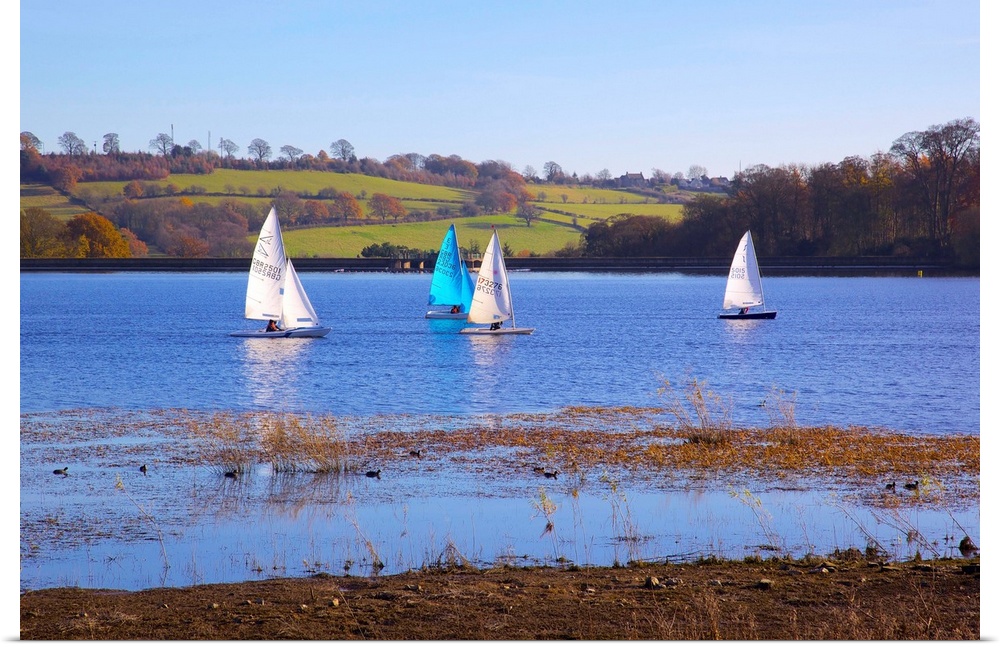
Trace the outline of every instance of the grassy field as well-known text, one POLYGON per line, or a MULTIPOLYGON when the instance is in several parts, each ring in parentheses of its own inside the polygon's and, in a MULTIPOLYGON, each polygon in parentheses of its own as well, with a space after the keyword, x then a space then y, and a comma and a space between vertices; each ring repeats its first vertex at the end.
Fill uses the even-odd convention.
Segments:
POLYGON ((346 258, 357 257, 365 246, 386 242, 421 250, 437 250, 449 225, 454 223, 460 245, 468 249, 474 241, 479 243, 480 251, 484 250, 490 238, 492 225, 496 227, 502 245, 509 246, 514 255, 527 255, 531 252, 541 255, 548 255, 570 243, 579 243, 580 233, 570 227, 536 221, 528 228, 522 220, 510 215, 498 215, 456 219, 422 223, 412 223, 342 227, 330 227, 282 230, 287 250, 292 257, 323 257, 346 258))
POLYGON ((78 205, 73 204, 64 196, 50 186, 41 184, 21 185, 20 200, 20 208, 24 209, 35 207, 44 209, 51 215, 57 218, 67 220, 78 214, 87 213, 87 209, 78 205))
MULTIPOLYGON (((396 224, 373 221, 371 225, 346 227, 286 228, 285 235, 290 254, 300 257, 356 257, 365 246, 386 242, 422 250, 436 250, 448 225, 455 222, 462 246, 469 247, 474 240, 484 249, 488 241, 490 226, 497 225, 502 241, 517 255, 547 255, 580 240, 581 228, 620 214, 649 215, 676 221, 682 217, 682 205, 651 202, 648 198, 624 191, 548 184, 530 184, 527 188, 538 197, 534 204, 542 210, 541 221, 536 220, 530 228, 511 214, 468 218, 456 216, 440 221, 396 224)), ((262 210, 270 204, 272 193, 276 188, 302 194, 316 194, 325 188, 348 192, 358 198, 364 212, 368 213, 367 198, 376 193, 384 193, 400 199, 408 210, 436 213, 442 208, 456 214, 463 203, 474 201, 477 194, 473 191, 359 175, 311 171, 243 171, 220 169, 208 175, 172 175, 167 180, 143 182, 186 193, 194 188, 196 194, 184 196, 194 201, 216 204, 224 200, 235 199, 260 205, 262 210)), ((86 210, 70 202, 46 185, 21 185, 21 207, 39 206, 57 217, 67 219, 86 210)), ((94 198, 120 196, 127 181, 79 183, 75 193, 94 198)), ((164 196, 155 200, 172 200, 177 198, 164 196)))
MULTIPOLYGON (((245 171, 218 169, 208 175, 194 175, 184 174, 172 175, 166 180, 141 182, 166 187, 171 184, 183 192, 191 187, 199 187, 209 193, 224 193, 238 198, 270 195, 271 191, 276 188, 294 192, 315 194, 324 189, 332 188, 339 192, 344 190, 355 196, 382 193, 405 200, 424 200, 459 203, 474 199, 474 193, 453 188, 392 180, 358 174, 346 174, 312 171, 245 171)), ((120 195, 126 182, 92 182, 78 185, 80 189, 86 188, 96 195, 120 195)), ((194 196, 198 200, 204 199, 194 196)))

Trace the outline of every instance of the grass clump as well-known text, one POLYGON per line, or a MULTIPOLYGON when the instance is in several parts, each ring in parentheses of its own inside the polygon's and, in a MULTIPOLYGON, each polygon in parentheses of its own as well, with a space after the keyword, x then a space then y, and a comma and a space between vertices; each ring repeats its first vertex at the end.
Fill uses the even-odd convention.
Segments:
POLYGON ((328 417, 313 418, 308 416, 304 418, 292 415, 269 415, 262 421, 260 441, 263 457, 270 462, 275 472, 344 473, 348 466, 348 444, 338 428, 335 419, 328 417))
POLYGON ((678 395, 670 381, 664 378, 662 387, 658 388, 658 395, 664 400, 667 411, 676 417, 679 429, 685 434, 687 442, 694 444, 706 444, 713 445, 729 443, 728 432, 732 427, 732 416, 733 404, 731 398, 725 398, 707 388, 707 382, 693 378, 686 384, 683 395, 678 395))

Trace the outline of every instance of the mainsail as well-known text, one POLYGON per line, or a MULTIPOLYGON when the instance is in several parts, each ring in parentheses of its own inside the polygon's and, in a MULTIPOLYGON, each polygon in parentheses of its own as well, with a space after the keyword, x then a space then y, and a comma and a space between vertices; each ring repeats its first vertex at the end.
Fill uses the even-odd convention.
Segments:
POLYGON ((495 230, 483 256, 467 319, 469 323, 485 324, 513 320, 513 314, 505 264, 496 231, 495 230))
POLYGON ((280 319, 282 311, 282 288, 284 284, 284 275, 286 268, 286 259, 280 227, 275 209, 272 207, 261 229, 250 267, 245 306, 245 315, 247 319, 259 320, 280 319))
POLYGON ((723 304, 723 309, 742 308, 763 305, 764 301, 762 285, 756 256, 750 231, 747 231, 741 239, 734 256, 727 281, 723 304))
POLYGON ((428 300, 428 305, 449 306, 458 305, 462 306, 463 311, 467 312, 471 301, 472 287, 472 279, 461 256, 454 225, 451 225, 445 235, 435 263, 428 300))

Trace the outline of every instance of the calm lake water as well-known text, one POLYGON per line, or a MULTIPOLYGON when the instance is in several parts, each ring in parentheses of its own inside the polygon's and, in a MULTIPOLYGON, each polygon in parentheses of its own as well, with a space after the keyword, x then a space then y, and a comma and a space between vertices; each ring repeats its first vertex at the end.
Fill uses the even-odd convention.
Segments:
MULTIPOLYGON (((553 412, 570 405, 659 406, 658 387, 697 379, 732 402, 735 425, 768 426, 761 402, 775 389, 795 399, 795 419, 800 425, 869 426, 922 434, 980 433, 980 286, 978 278, 874 278, 764 277, 768 306, 779 311, 774 321, 718 321, 725 278, 672 274, 511 273, 516 324, 537 329, 534 335, 486 339, 458 335, 462 322, 425 320, 428 274, 306 273, 300 277, 330 335, 319 340, 261 340, 230 338, 229 331, 257 326, 242 320, 245 274, 20 274, 20 413, 71 417, 78 408, 105 413, 181 408, 199 411, 280 411, 364 417, 389 414, 477 419, 494 414, 553 412)), ((872 533, 905 556, 915 548, 900 540, 911 526, 927 537, 979 536, 979 509, 907 511, 904 519, 843 505, 833 493, 762 488, 758 508, 732 493, 679 485, 665 490, 594 483, 580 491, 549 483, 558 533, 540 533, 537 483, 503 485, 458 471, 444 478, 417 474, 304 483, 267 474, 235 484, 210 471, 159 470, 140 481, 131 473, 125 484, 156 519, 161 535, 92 536, 77 544, 26 545, 23 527, 45 521, 82 526, 95 515, 134 519, 138 502, 124 500, 113 485, 121 472, 102 463, 74 465, 72 478, 52 478, 52 465, 37 463, 53 445, 21 444, 21 589, 70 584, 133 589, 308 573, 360 569, 376 546, 388 573, 422 566, 455 551, 475 561, 609 563, 648 557, 740 556, 780 534, 782 550, 795 554, 861 546, 872 533), (625 517, 640 527, 641 546, 615 540, 625 517), (761 508, 769 514, 768 529, 760 521, 761 508)))

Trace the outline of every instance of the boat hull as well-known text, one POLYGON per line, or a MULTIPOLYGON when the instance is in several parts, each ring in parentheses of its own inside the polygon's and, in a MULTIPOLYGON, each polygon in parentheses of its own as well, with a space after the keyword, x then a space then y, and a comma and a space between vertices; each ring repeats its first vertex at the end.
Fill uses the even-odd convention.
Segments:
POLYGON ((295 328, 271 332, 259 330, 236 331, 229 334, 233 337, 256 338, 315 338, 324 337, 333 329, 325 327, 305 327, 303 328, 295 328))
POLYGON ((467 318, 467 313, 463 312, 456 313, 452 313, 448 311, 428 311, 425 316, 425 318, 430 319, 464 320, 467 318))
POLYGON ((460 330, 460 334, 481 335, 503 335, 526 334, 532 334, 535 329, 533 328, 503 328, 495 330, 492 330, 488 328, 464 328, 460 330))
POLYGON ((763 312, 754 312, 742 314, 736 313, 722 313, 718 315, 718 319, 737 319, 741 320, 748 319, 775 319, 777 312, 775 311, 765 311, 763 312))

